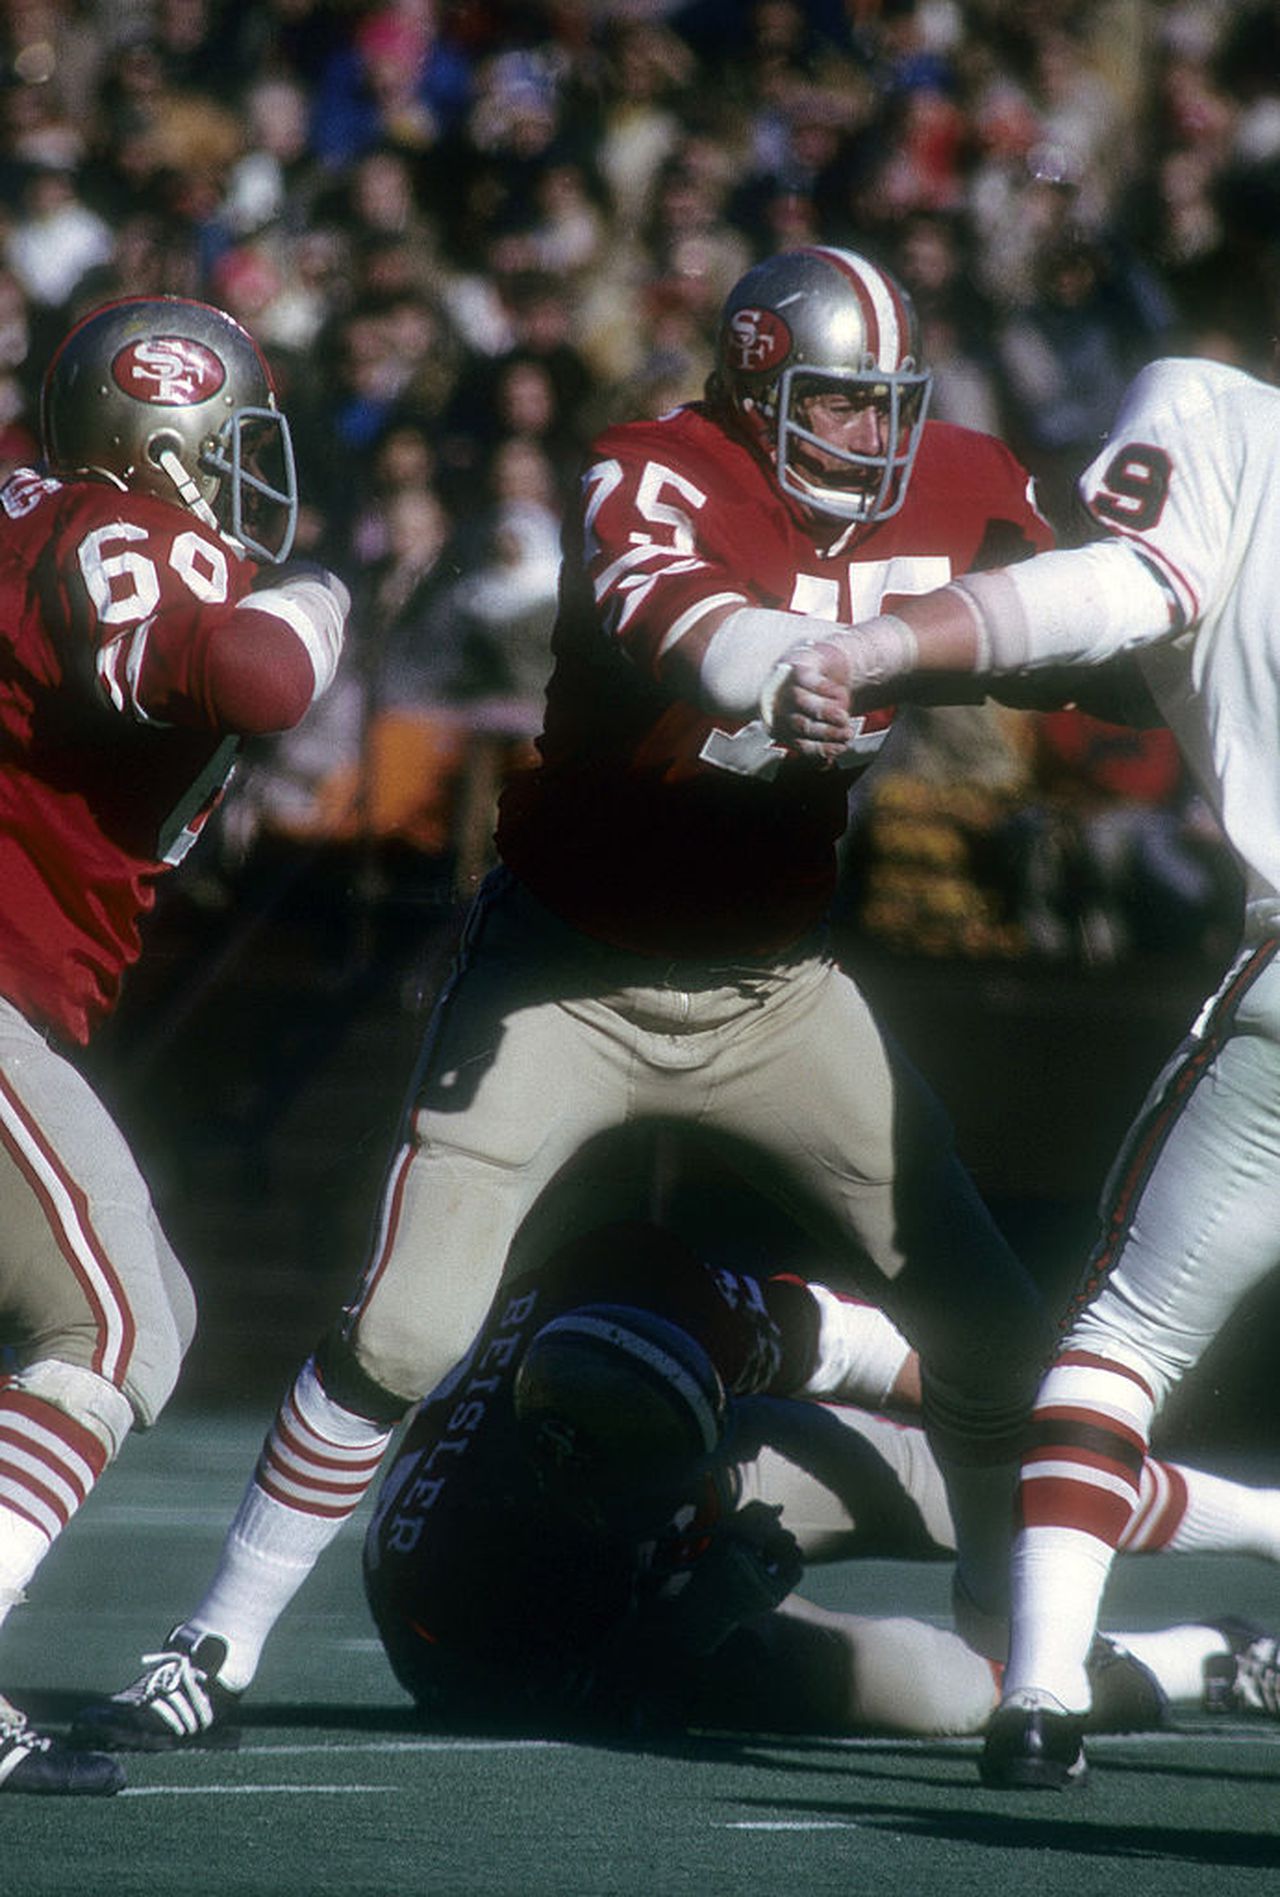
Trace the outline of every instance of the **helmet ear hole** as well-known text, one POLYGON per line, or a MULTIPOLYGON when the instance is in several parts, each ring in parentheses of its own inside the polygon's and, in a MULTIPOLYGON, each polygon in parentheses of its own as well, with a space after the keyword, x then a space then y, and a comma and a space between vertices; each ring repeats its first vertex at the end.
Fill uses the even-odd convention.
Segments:
POLYGON ((181 437, 175 432, 170 430, 159 430, 148 437, 145 444, 145 454, 148 462, 158 468, 163 468, 165 455, 181 456, 183 445, 181 437))

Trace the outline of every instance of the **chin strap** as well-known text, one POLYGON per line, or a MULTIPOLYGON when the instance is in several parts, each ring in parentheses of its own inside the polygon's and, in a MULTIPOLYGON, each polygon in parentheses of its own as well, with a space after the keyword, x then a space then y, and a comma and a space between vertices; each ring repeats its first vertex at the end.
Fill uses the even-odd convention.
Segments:
POLYGON ((173 449, 162 445, 153 453, 156 463, 172 482, 184 506, 215 532, 222 534, 223 530, 212 508, 200 492, 194 481, 173 449))

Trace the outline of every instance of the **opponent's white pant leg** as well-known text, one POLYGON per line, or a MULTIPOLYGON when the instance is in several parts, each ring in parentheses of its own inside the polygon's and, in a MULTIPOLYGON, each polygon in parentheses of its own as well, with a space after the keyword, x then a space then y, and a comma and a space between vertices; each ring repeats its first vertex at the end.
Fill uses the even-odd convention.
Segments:
POLYGON ((1142 1460, 1155 1416, 1172 1385, 1198 1360, 1239 1300, 1280 1262, 1280 971, 1272 946, 1240 957, 1192 1032, 1158 1077, 1122 1146, 1104 1195, 1102 1229, 1078 1312, 1036 1401, 1019 1495, 1021 1523, 1014 1550, 1014 1619, 1006 1690, 1039 1689, 1075 1709, 1089 1704, 1085 1663, 1113 1555, 1138 1502, 1142 1460))
POLYGON ((954 1551, 955 1539, 944 1480, 922 1430, 851 1406, 757 1399, 744 1405, 738 1429, 763 1434, 766 1444, 738 1469, 742 1500, 757 1499, 782 1509, 781 1522, 796 1538, 807 1563, 871 1556, 925 1558, 954 1551))
POLYGON ((907 1618, 871 1618, 833 1612, 792 1594, 780 1609, 737 1630, 704 1668, 693 1716, 696 1722, 765 1730, 794 1730, 842 1734, 891 1733, 921 1736, 980 1733, 996 1701, 996 1681, 992 1667, 952 1632, 907 1618))
POLYGON ((1071 1345, 1096 1350, 1140 1373, 1160 1407, 1172 1386, 1196 1363, 1242 1298, 1280 1263, 1280 960, 1270 959, 1258 970, 1255 956, 1238 962, 1203 1017, 1197 1033, 1182 1046, 1155 1082, 1112 1170, 1103 1202, 1112 1243, 1101 1247, 1095 1270, 1101 1287, 1071 1326, 1071 1345))

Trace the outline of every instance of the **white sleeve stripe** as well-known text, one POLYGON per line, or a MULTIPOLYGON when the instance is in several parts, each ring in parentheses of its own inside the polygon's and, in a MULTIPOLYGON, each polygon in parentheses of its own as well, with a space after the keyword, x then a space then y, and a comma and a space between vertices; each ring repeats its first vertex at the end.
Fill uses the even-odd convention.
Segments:
POLYGON ((637 567, 652 561, 666 562, 677 571, 694 569, 705 564, 702 560, 677 549, 646 542, 630 549, 601 572, 594 582, 593 590, 597 604, 610 591, 617 581, 637 567))
POLYGON ((142 668, 146 658, 150 631, 155 619, 149 618, 139 625, 126 641, 126 672, 130 701, 137 717, 144 722, 153 722, 140 702, 139 691, 142 668))
POLYGON ((122 714, 127 708, 126 696, 116 676, 118 660, 122 657, 119 640, 97 652, 95 660, 95 671, 102 687, 113 708, 122 714))
POLYGON ((100 649, 95 657, 95 672, 114 710, 131 715, 140 722, 159 725, 164 722, 151 716, 142 705, 139 694, 141 674, 146 658, 149 634, 154 621, 154 615, 100 649))

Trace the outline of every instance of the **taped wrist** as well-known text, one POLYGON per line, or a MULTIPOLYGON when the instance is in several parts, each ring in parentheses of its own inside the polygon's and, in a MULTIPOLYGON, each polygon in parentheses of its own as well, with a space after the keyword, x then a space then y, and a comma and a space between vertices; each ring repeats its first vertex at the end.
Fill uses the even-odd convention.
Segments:
POLYGON ((902 619, 892 614, 879 615, 837 635, 837 642, 847 655, 850 668, 850 692, 872 690, 897 680, 915 669, 919 651, 916 635, 902 619))
POLYGON ((840 654, 850 698, 863 694, 871 695, 915 670, 919 650, 916 635, 904 621, 893 614, 879 615, 852 628, 825 627, 820 637, 807 639, 788 650, 768 674, 760 691, 759 714, 768 729, 773 730, 778 695, 801 656, 817 653, 823 645, 835 648, 840 654))

